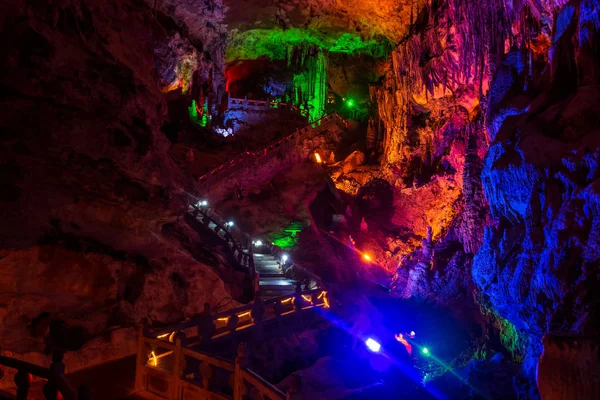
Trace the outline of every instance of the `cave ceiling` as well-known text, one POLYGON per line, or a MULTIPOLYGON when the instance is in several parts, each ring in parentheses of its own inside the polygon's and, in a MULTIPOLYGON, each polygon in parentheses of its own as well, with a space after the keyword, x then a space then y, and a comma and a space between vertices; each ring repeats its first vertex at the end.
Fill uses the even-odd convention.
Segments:
POLYGON ((209 48, 217 45, 223 48, 227 61, 265 57, 272 59, 285 59, 286 49, 289 45, 293 46, 314 45, 333 53, 365 54, 379 58, 387 56, 388 52, 406 33, 411 17, 411 4, 418 8, 418 2, 403 0, 242 0, 161 0, 155 2, 147 0, 152 6, 156 6, 173 18, 190 35, 209 48))

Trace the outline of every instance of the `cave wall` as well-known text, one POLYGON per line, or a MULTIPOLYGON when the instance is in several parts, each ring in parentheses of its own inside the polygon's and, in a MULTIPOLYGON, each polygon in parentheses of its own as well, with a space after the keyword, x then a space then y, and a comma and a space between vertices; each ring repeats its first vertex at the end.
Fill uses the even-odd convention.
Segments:
POLYGON ((515 324, 519 332, 531 345, 524 349, 528 369, 531 373, 541 350, 540 341, 544 332, 598 336, 598 241, 598 159, 600 152, 598 106, 599 97, 598 2, 582 1, 567 3, 552 15, 553 29, 542 30, 532 45, 529 53, 510 52, 490 83, 493 90, 489 99, 488 131, 492 142, 483 164, 482 181, 494 221, 485 231, 485 240, 475 260, 473 271, 474 281, 485 295, 485 300, 495 311, 515 324))
POLYGON ((430 3, 411 18, 410 33, 393 52, 391 69, 374 96, 379 111, 373 124, 383 124, 385 133, 382 153, 383 175, 395 188, 395 213, 390 221, 398 231, 388 235, 391 246, 382 261, 392 267, 389 257, 399 266, 391 288, 402 297, 415 296, 452 304, 457 298, 472 299, 473 288, 483 309, 499 317, 504 330, 500 335, 511 335, 511 351, 523 360, 530 377, 541 350, 541 334, 550 331, 597 335, 597 264, 597 244, 598 84, 598 3, 593 1, 504 2, 492 0, 477 2, 457 1, 430 3))
POLYGON ((205 301, 215 304, 231 296, 213 267, 227 266, 228 260, 219 249, 208 251, 197 234, 179 219, 196 191, 193 177, 181 171, 169 154, 170 143, 160 129, 168 110, 160 90, 165 83, 161 71, 172 70, 191 49, 185 46, 180 54, 158 61, 155 50, 164 44, 184 41, 177 30, 158 21, 150 8, 136 1, 85 0, 50 4, 11 1, 4 5, 0 25, 0 42, 5 53, 0 61, 2 66, 0 108, 0 174, 2 222, 0 229, 0 338, 2 349, 36 362, 54 347, 63 347, 52 330, 51 322, 64 324, 63 332, 70 332, 69 349, 89 356, 67 358, 71 370, 125 355, 132 346, 113 346, 111 335, 101 336, 104 331, 138 323, 142 317, 154 322, 174 321, 200 312, 205 301), (104 347, 106 351, 95 351, 88 346, 104 347))

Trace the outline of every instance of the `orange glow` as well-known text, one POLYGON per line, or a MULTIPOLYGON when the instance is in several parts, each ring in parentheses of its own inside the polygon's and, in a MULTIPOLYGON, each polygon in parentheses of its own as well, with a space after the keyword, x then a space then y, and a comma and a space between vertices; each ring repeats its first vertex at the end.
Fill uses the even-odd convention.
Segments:
POLYGON ((157 338, 161 339, 170 335, 170 333, 168 333, 161 335, 157 336, 157 338))
POLYGON ((293 298, 289 298, 284 300, 283 301, 282 299, 281 304, 285 304, 293 300, 293 298))
POLYGON ((372 259, 372 258, 369 254, 365 253, 363 253, 363 256, 364 260, 369 261, 369 263, 372 259))
POLYGON ((409 355, 412 355, 412 347, 409 342, 405 339, 404 340, 403 334, 398 334, 394 336, 397 341, 404 345, 409 355))
POLYGON ((228 317, 221 317, 223 318, 218 318, 217 321, 220 322, 225 322, 230 318, 228 317))
POLYGON ((323 292, 324 297, 323 298, 324 303, 325 307, 326 308, 330 308, 330 305, 326 295, 327 295, 327 292, 323 292))
POLYGON ((315 154, 314 152, 315 158, 317 163, 322 163, 322 160, 319 154, 315 152, 315 154))
POLYGON ((311 302, 311 298, 310 296, 302 295, 302 297, 305 301, 310 302, 311 302))
POLYGON ((249 311, 238 315, 239 318, 242 318, 246 316, 248 316, 252 313, 249 311))
POLYGON ((150 358, 152 361, 153 366, 157 367, 157 359, 156 355, 154 351, 152 351, 150 355, 150 358))

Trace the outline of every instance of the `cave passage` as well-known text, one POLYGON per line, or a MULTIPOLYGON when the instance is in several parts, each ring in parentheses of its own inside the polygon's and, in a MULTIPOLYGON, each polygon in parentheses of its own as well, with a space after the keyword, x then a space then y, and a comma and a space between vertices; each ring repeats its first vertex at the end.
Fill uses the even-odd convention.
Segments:
POLYGON ((84 0, 43 3, 14 0, 2 5, 0 32, 0 213, 0 399, 272 399, 525 399, 560 400, 600 398, 600 290, 600 6, 598 0, 352 0, 84 0))

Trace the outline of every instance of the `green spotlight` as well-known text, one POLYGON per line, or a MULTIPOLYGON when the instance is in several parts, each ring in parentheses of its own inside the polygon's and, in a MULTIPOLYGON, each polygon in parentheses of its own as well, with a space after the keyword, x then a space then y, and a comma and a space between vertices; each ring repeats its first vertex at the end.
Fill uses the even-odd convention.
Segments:
POLYGON ((353 107, 354 103, 354 100, 352 99, 348 99, 347 102, 348 107, 353 107))
POLYGON ((427 356, 429 355, 429 351, 427 347, 423 347, 422 349, 422 353, 427 356))

